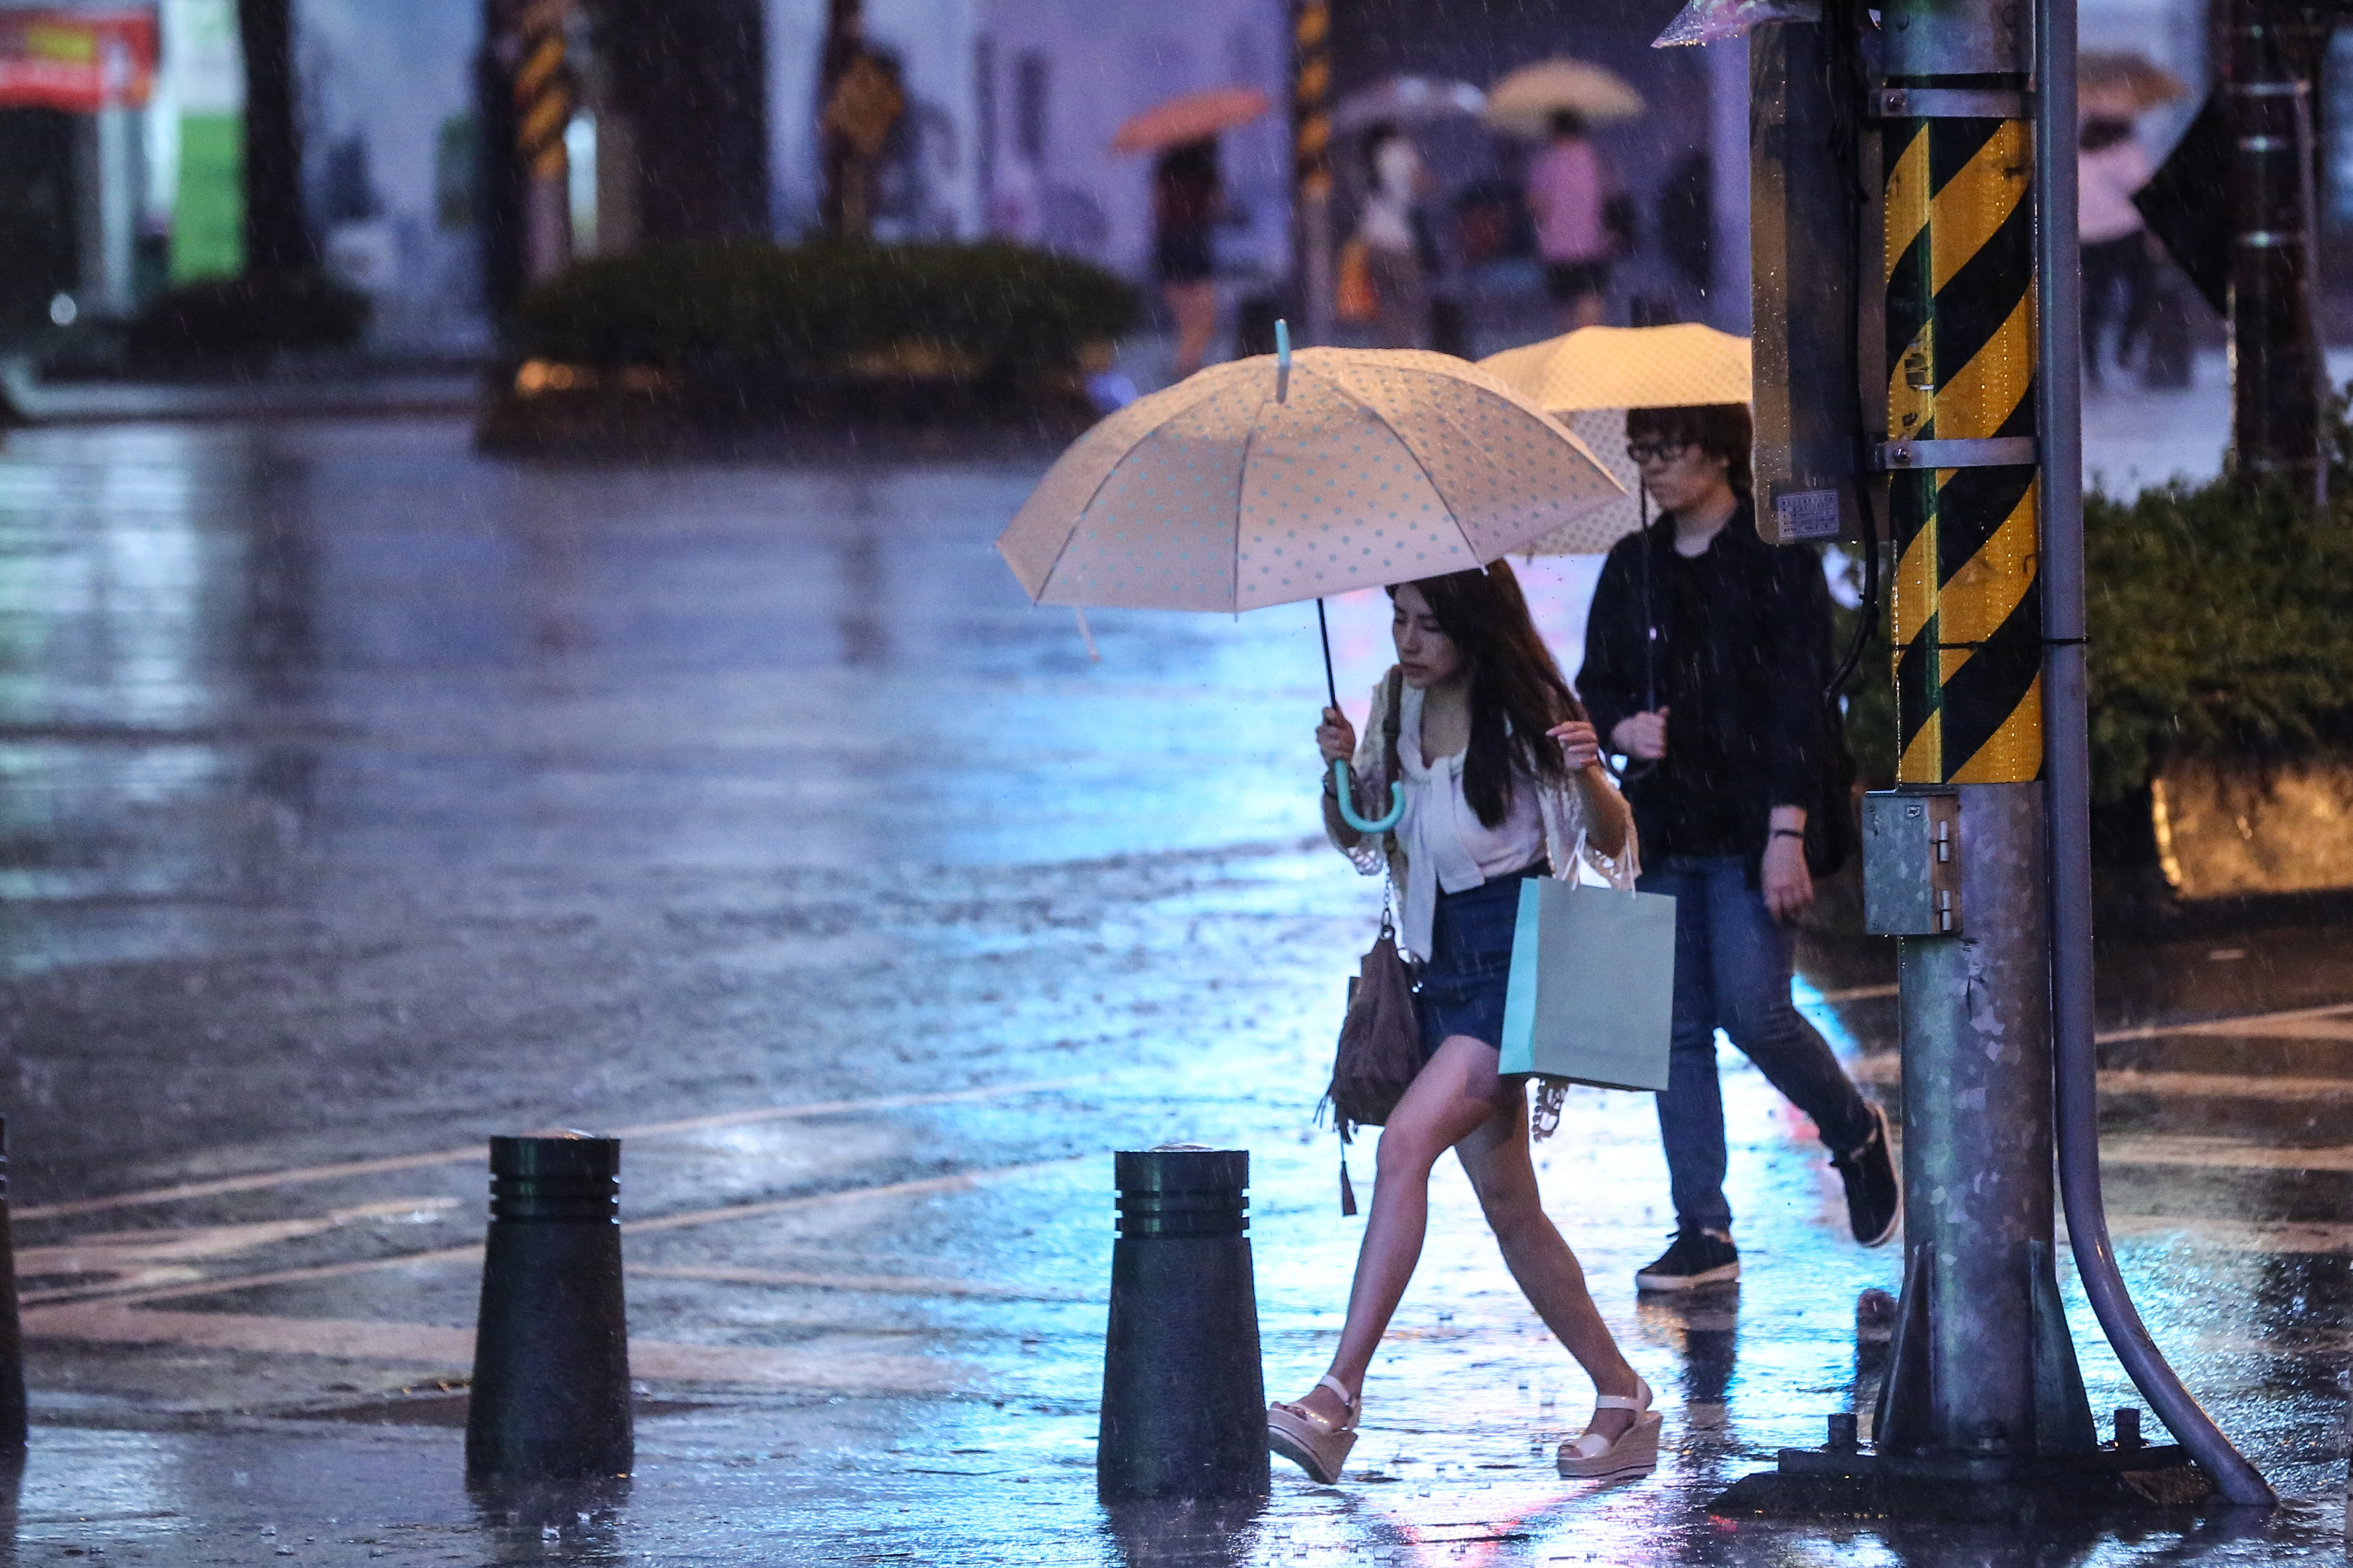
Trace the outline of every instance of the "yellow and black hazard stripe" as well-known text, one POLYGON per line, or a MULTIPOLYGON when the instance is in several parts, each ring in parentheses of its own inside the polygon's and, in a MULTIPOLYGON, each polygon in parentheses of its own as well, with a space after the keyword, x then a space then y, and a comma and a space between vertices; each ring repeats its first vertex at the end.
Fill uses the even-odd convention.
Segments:
POLYGON ((570 0, 539 0, 523 9, 518 23, 518 60, 512 84, 518 154, 528 177, 538 182, 563 179, 568 169, 565 135, 575 107, 572 74, 565 68, 566 44, 565 28, 570 0))
MULTIPOLYGON (((1889 441, 1947 441, 2034 436, 2035 325, 2031 134, 2025 120, 1940 118, 1890 121, 1884 132, 1889 441)), ((1891 530, 1897 554, 1894 610, 1900 784, 2027 782, 2040 776, 2042 626, 2035 578, 2038 546, 2037 469, 2031 465, 1925 468, 1895 474, 1890 496, 1891 530)))
POLYGON ((1330 47, 1330 8, 1328 0, 1299 0, 1294 15, 1294 70, 1292 111, 1294 138, 1294 184, 1299 195, 1314 197, 1327 195, 1331 185, 1330 160, 1332 68, 1330 47))

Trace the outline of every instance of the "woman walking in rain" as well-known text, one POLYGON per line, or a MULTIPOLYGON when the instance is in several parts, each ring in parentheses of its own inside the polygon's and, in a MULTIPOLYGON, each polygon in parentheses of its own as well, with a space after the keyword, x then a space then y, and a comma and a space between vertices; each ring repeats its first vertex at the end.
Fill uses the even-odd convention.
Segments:
POLYGON ((1598 736, 1535 628, 1511 569, 1500 563, 1391 588, 1397 666, 1376 689, 1364 746, 1338 709, 1327 709, 1315 737, 1325 763, 1353 759, 1359 811, 1391 798, 1385 723, 1392 701, 1398 706, 1396 759, 1405 813, 1392 833, 1366 837, 1345 826, 1328 771, 1323 808, 1328 836, 1366 875, 1387 869, 1403 889, 1403 945, 1425 961, 1415 1001, 1425 1062, 1388 1120, 1378 1143, 1377 1183, 1339 1346, 1326 1373, 1303 1399, 1269 1407, 1270 1444, 1322 1484, 1335 1482, 1356 1437, 1366 1372, 1416 1267, 1427 1228, 1429 1176, 1441 1154, 1452 1148, 1471 1180, 1508 1267, 1537 1313, 1594 1381, 1599 1395, 1588 1428, 1558 1449, 1562 1475, 1599 1479, 1654 1468, 1662 1424, 1650 1388, 1626 1361, 1591 1300, 1579 1263, 1544 1211, 1531 1160, 1525 1078, 1499 1076, 1498 1051, 1521 879, 1547 873, 1572 878, 1581 854, 1616 885, 1630 888, 1639 869, 1630 813, 1600 766, 1598 736))
POLYGON ((1367 132, 1366 165, 1368 187, 1357 234, 1366 244, 1377 310, 1379 346, 1389 348, 1424 347, 1429 319, 1428 279, 1414 221, 1415 208, 1430 181, 1412 140, 1394 125, 1383 122, 1367 132))

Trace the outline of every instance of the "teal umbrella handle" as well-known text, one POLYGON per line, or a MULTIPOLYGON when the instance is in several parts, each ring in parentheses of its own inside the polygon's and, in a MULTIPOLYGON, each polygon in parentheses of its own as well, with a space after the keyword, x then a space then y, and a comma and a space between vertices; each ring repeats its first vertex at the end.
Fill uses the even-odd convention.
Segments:
POLYGON ((1392 805, 1388 812, 1379 819, 1368 820, 1360 816, 1354 806, 1352 779, 1348 763, 1335 759, 1332 764, 1339 813, 1346 826, 1362 834, 1377 834, 1389 832, 1398 825, 1404 813, 1405 800, 1401 783, 1391 783, 1392 805))

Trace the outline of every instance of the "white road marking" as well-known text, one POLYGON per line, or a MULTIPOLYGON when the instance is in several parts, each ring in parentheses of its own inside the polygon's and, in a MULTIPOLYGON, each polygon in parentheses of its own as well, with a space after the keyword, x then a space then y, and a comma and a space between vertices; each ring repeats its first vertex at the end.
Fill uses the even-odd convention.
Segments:
POLYGON ((803 1289, 942 1298, 970 1298, 1076 1303, 1102 1302, 1102 1295, 939 1278, 932 1279, 879 1275, 831 1275, 809 1271, 780 1270, 736 1267, 673 1266, 631 1266, 625 1270, 629 1278, 732 1283, 789 1289, 803 1289))
MULTIPOLYGON (((486 1144, 479 1143, 461 1148, 375 1160, 259 1173, 14 1209, 13 1218, 26 1221, 438 1166, 487 1161, 486 1144)), ((841 1115, 1049 1092, 1097 1081, 1084 1079, 1066 1079, 951 1091, 766 1108, 617 1129, 610 1136, 644 1139, 781 1121, 841 1115)))
POLYGON ((2341 1004, 2182 1023, 2160 1023, 2102 1031, 2095 1036, 2096 1042, 2105 1044, 2177 1036, 2245 1036, 2353 1039, 2353 1005, 2341 1004))
MULTIPOLYGON (((2253 1075, 2111 1069, 2097 1075, 2102 1093, 2140 1093, 2164 1098, 2279 1101, 2310 1100, 2334 1107, 2353 1097, 2353 1078, 2278 1078, 2253 1075)), ((1850 1077, 1858 1083, 1891 1086, 1902 1082, 1902 1064, 1898 1052, 1882 1051, 1845 1063, 1850 1077)))
MULTIPOLYGON (((424 1324, 207 1312, 137 1311, 116 1302, 87 1302, 30 1310, 22 1314, 26 1335, 42 1340, 123 1344, 148 1344, 415 1363, 462 1371, 473 1365, 474 1332, 469 1329, 424 1324)), ((816 1389, 832 1392, 913 1394, 946 1392, 972 1382, 973 1369, 947 1360, 876 1352, 869 1340, 841 1334, 788 1347, 709 1345, 632 1339, 628 1347, 632 1376, 652 1380, 816 1389)))
MULTIPOLYGON (((26 1294, 21 1300, 31 1305, 67 1300, 135 1303, 222 1294, 265 1286, 306 1283, 411 1267, 464 1261, 479 1265, 482 1245, 477 1244, 380 1258, 128 1289, 68 1288, 26 1294)), ((814 1210, 850 1202, 918 1196, 973 1189, 992 1181, 1062 1168, 1095 1156, 1089 1155, 967 1172, 875 1186, 836 1190, 764 1203, 746 1204, 624 1222, 623 1235, 691 1227, 814 1210)))
POLYGON ((1894 983, 1849 987, 1828 992, 1811 991, 1805 982, 1799 981, 1799 989, 1793 998, 1799 1005, 1844 1003, 1893 997, 1900 994, 1900 985, 1894 983))
POLYGON ((2353 1146, 2304 1147, 2254 1144, 2231 1140, 2158 1136, 2124 1136, 2102 1140, 2103 1163, 2343 1172, 2353 1172, 2353 1146))
POLYGON ((2353 1097, 2353 1078, 2294 1078, 2122 1069, 2099 1073, 2099 1087, 2104 1093, 2140 1092, 2164 1097, 2279 1101, 2316 1101, 2335 1105, 2353 1097))
POLYGON ((2299 1222, 2258 1222, 2212 1217, 2109 1214, 2108 1222, 2112 1237, 2137 1238, 2181 1236, 2201 1244, 2255 1253, 2322 1254, 2353 1252, 2353 1226, 2299 1222))

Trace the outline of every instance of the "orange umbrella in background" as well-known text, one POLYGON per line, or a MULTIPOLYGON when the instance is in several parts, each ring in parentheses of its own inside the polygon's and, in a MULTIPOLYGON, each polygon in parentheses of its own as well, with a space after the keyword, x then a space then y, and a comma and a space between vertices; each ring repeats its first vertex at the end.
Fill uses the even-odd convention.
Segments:
POLYGON ((2085 50, 2079 57, 2079 89, 2082 110, 2087 115, 2128 120, 2152 108, 2189 97, 2189 89, 2180 78, 2137 51, 2085 50))
POLYGON ((1111 152, 1122 154, 1149 153, 1208 139, 1257 119, 1272 108, 1269 95, 1252 87, 1227 87, 1186 94, 1145 110, 1121 124, 1111 142, 1111 152))

